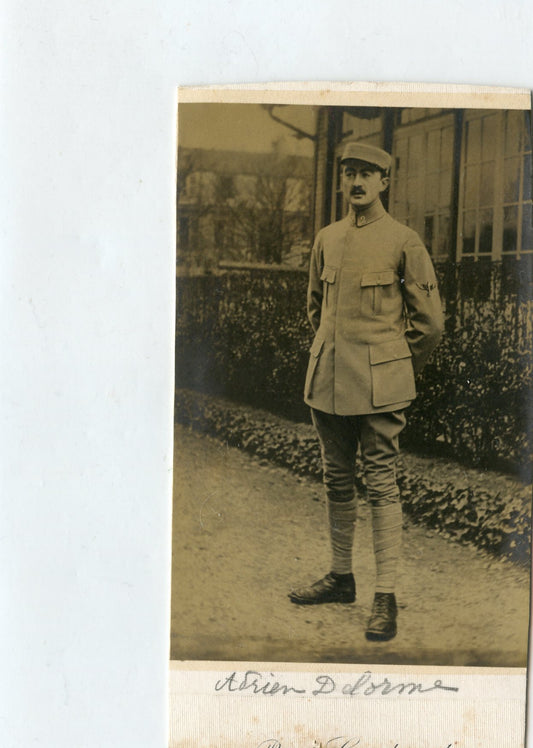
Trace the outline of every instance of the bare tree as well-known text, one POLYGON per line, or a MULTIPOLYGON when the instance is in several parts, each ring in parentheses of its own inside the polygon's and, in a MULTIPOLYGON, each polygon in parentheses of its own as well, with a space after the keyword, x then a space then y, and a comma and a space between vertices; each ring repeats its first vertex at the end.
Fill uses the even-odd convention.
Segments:
POLYGON ((295 177, 290 159, 274 156, 274 165, 269 170, 269 174, 259 173, 254 178, 253 185, 247 194, 237 191, 230 197, 225 200, 225 221, 229 230, 235 237, 238 244, 244 248, 249 260, 266 263, 280 263, 292 244, 302 239, 309 229, 303 225, 310 214, 309 201, 309 188, 302 179, 295 177))
POLYGON ((228 164, 227 155, 222 160, 193 152, 180 152, 177 184, 178 256, 180 262, 207 266, 224 259, 280 264, 293 243, 308 239, 310 213, 310 184, 300 159, 278 154, 250 154, 250 159, 243 159, 237 164, 228 164))

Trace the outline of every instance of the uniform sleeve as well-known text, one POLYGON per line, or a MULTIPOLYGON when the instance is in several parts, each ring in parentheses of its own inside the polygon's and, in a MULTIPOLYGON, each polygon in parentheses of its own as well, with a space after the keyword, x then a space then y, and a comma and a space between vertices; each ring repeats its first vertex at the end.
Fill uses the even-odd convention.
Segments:
POLYGON ((442 309, 435 273, 429 254, 416 234, 415 238, 408 240, 403 249, 403 271, 401 280, 407 319, 406 338, 412 353, 414 370, 417 374, 422 370, 429 357, 441 338, 444 324, 442 309))
POLYGON ((323 266, 323 256, 321 236, 319 232, 316 238, 311 254, 307 298, 307 310, 309 321, 315 334, 320 324, 323 292, 321 277, 323 266))

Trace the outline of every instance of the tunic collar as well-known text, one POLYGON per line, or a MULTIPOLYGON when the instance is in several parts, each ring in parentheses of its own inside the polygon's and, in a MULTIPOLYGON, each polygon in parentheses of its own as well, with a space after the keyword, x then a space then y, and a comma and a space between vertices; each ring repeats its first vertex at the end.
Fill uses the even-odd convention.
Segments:
POLYGON ((378 198, 374 203, 359 210, 357 212, 350 210, 348 217, 350 226, 360 228, 365 226, 381 218, 386 212, 380 200, 378 198))

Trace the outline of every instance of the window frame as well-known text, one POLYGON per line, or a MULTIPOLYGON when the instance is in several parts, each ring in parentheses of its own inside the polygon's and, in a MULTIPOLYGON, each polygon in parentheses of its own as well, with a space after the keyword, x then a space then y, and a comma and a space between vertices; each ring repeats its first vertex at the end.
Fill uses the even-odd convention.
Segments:
MULTIPOLYGON (((519 259, 523 256, 533 254, 533 247, 524 249, 522 245, 522 236, 524 205, 531 204, 531 200, 524 200, 524 165, 526 157, 533 158, 532 153, 524 146, 510 156, 505 153, 505 132, 506 118, 509 112, 518 111, 525 117, 526 110, 466 110, 461 135, 461 151, 459 181, 459 196, 457 210, 456 261, 460 263, 464 261, 484 261, 499 262, 506 258, 519 259), (480 213, 488 207, 480 205, 480 195, 481 167, 490 160, 484 161, 482 157, 475 161, 467 162, 467 127, 476 120, 484 121, 492 116, 496 117, 495 148, 492 209, 493 210, 492 241, 490 253, 479 252, 479 247, 481 230, 480 213), (464 224, 467 169, 476 165, 479 169, 475 225, 475 239, 474 252, 464 252, 464 224), (515 158, 519 159, 518 184, 518 197, 516 201, 505 200, 504 190, 505 158, 515 158), (516 240, 516 247, 514 251, 504 251, 504 218, 505 208, 517 207, 516 240)), ((483 139, 481 135, 479 145, 482 154, 483 139)), ((522 126, 527 129, 525 121, 522 126)))
MULTIPOLYGON (((447 239, 447 251, 443 253, 434 253, 429 246, 428 250, 433 260, 438 261, 449 259, 453 251, 453 231, 454 211, 453 188, 454 183, 455 111, 451 110, 441 114, 433 115, 426 119, 421 119, 402 125, 396 123, 393 134, 392 152, 393 162, 391 173, 390 200, 390 212, 393 217, 417 231, 426 245, 425 224, 426 218, 430 215, 437 218, 437 228, 445 212, 448 218, 447 239), (432 211, 428 211, 425 199, 427 171, 423 175, 424 179, 419 179, 416 191, 416 197, 413 202, 416 207, 415 220, 408 223, 409 214, 399 217, 394 210, 394 204, 398 187, 397 178, 397 167, 398 151, 397 146, 399 138, 410 138, 417 135, 423 135, 427 141, 430 131, 442 131, 447 128, 451 129, 452 138, 451 142, 449 200, 447 207, 437 204, 432 211)), ((435 174, 441 174, 440 168, 435 174)))

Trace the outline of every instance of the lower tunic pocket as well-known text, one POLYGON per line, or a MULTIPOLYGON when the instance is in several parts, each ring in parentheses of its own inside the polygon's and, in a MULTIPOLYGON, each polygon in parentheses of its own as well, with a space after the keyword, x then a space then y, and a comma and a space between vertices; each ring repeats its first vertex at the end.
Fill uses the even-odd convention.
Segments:
POLYGON ((375 408, 413 400, 416 396, 416 391, 412 361, 412 355, 407 342, 403 336, 389 341, 369 345, 369 350, 372 385, 372 403, 375 408))

